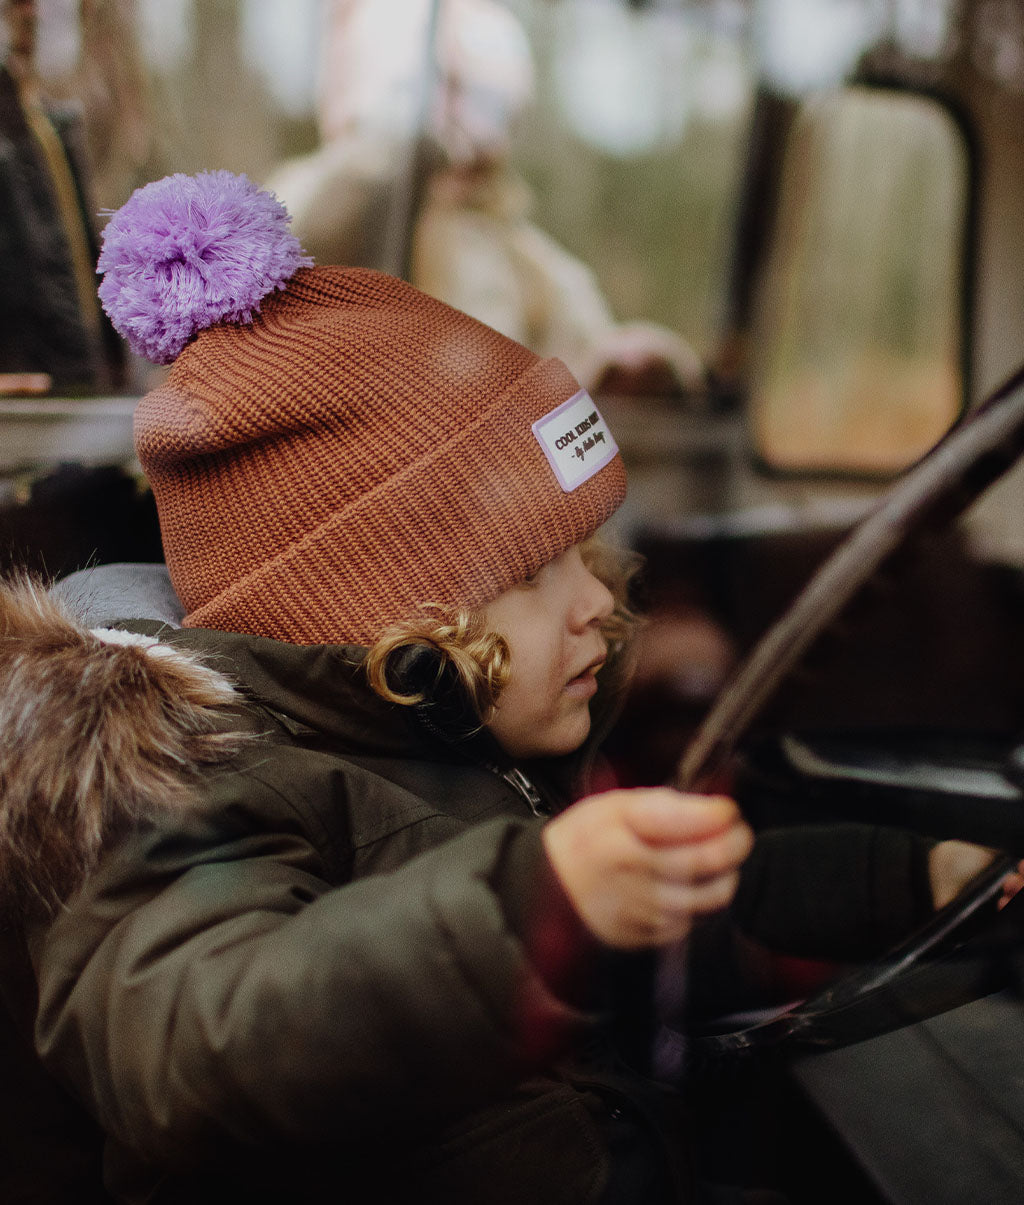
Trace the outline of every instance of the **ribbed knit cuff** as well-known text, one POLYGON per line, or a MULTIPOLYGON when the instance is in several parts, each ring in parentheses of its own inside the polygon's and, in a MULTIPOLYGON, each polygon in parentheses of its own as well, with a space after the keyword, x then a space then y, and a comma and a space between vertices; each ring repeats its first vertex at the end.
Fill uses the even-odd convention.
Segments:
POLYGON ((770 830, 759 833, 754 849, 741 871, 740 884, 730 911, 734 922, 744 933, 774 950, 803 957, 858 961, 882 953, 931 916, 932 906, 927 869, 927 855, 932 843, 907 831, 870 825, 846 823, 770 830))

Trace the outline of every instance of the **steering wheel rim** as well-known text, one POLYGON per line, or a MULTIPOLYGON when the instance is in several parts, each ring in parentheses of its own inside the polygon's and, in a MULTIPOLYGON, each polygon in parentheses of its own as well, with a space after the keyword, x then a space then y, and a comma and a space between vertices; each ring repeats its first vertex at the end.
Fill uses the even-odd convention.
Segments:
POLYGON ((897 554, 928 529, 940 527, 955 519, 1024 455, 1024 365, 998 391, 954 426, 932 450, 897 481, 822 565, 780 619, 762 637, 734 673, 697 730, 677 766, 675 784, 679 790, 702 790, 712 783, 752 723, 796 669, 812 646, 843 614, 848 606, 897 554))
MULTIPOLYGON (((820 568, 783 616, 771 627, 740 666, 705 717, 678 764, 675 786, 690 791, 712 788, 754 720, 788 680, 816 641, 838 620, 855 597, 916 537, 953 520, 1024 456, 1024 366, 998 390, 954 427, 925 457, 903 475, 820 568)), ((795 1008, 763 1024, 697 1041, 704 1058, 780 1047, 784 1042, 803 1048, 845 1044, 920 1020, 978 996, 978 982, 952 979, 937 992, 938 1005, 922 1015, 906 1016, 887 1026, 878 1024, 869 1032, 829 1033, 829 1022, 917 973, 926 959, 940 947, 955 945, 960 933, 995 903, 1001 882, 1016 860, 1002 856, 897 949, 832 982, 826 989, 795 1008)), ((1008 908, 1014 919, 1024 908, 1008 908)))

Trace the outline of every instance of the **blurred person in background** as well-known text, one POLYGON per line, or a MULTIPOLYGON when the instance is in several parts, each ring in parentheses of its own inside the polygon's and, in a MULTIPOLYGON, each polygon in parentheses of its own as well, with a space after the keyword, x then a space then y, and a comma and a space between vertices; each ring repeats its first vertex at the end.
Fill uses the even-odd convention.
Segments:
POLYGON ((35 0, 3 0, 0 10, 4 47, 0 78, 0 372, 0 393, 27 393, 108 390, 121 382, 124 360, 122 346, 96 301, 94 268, 98 247, 91 218, 96 208, 90 201, 81 122, 77 107, 51 105, 43 95, 35 69, 37 14, 35 0))
POLYGON ((702 390, 704 370, 694 350, 677 333, 650 322, 617 322, 592 270, 530 220, 531 193, 510 162, 516 121, 534 95, 534 65, 527 37, 512 12, 489 0, 393 0, 330 0, 318 108, 321 148, 280 164, 265 183, 288 207, 301 240, 319 260, 384 268, 407 278, 418 287, 477 318, 542 355, 562 357, 586 388, 629 394, 678 394, 702 390))

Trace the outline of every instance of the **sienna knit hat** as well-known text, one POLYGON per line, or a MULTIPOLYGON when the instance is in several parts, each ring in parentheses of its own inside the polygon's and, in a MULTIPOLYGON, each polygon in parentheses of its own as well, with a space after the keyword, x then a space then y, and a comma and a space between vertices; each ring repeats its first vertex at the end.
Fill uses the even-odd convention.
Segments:
POLYGON ((166 382, 141 400, 135 415, 136 451, 156 497, 167 567, 187 612, 186 625, 242 632, 298 643, 372 643, 387 626, 429 603, 475 607, 489 601, 598 528, 624 499, 626 478, 614 442, 595 405, 560 360, 542 360, 516 342, 390 276, 364 269, 312 266, 291 234, 283 205, 242 176, 211 172, 167 177, 138 190, 107 224, 99 263, 101 300, 115 325, 141 355, 172 366, 166 382))

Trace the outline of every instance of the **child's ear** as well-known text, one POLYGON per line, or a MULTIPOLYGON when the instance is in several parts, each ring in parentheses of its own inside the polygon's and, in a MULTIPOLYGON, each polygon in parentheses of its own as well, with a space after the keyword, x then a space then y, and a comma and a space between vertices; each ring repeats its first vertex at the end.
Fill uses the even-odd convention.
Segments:
POLYGON ((418 721, 428 730, 448 742, 457 743, 468 739, 480 731, 482 721, 449 658, 437 647, 421 644, 408 644, 396 650, 388 660, 387 675, 388 683, 397 693, 421 696, 422 701, 412 706, 418 721))

